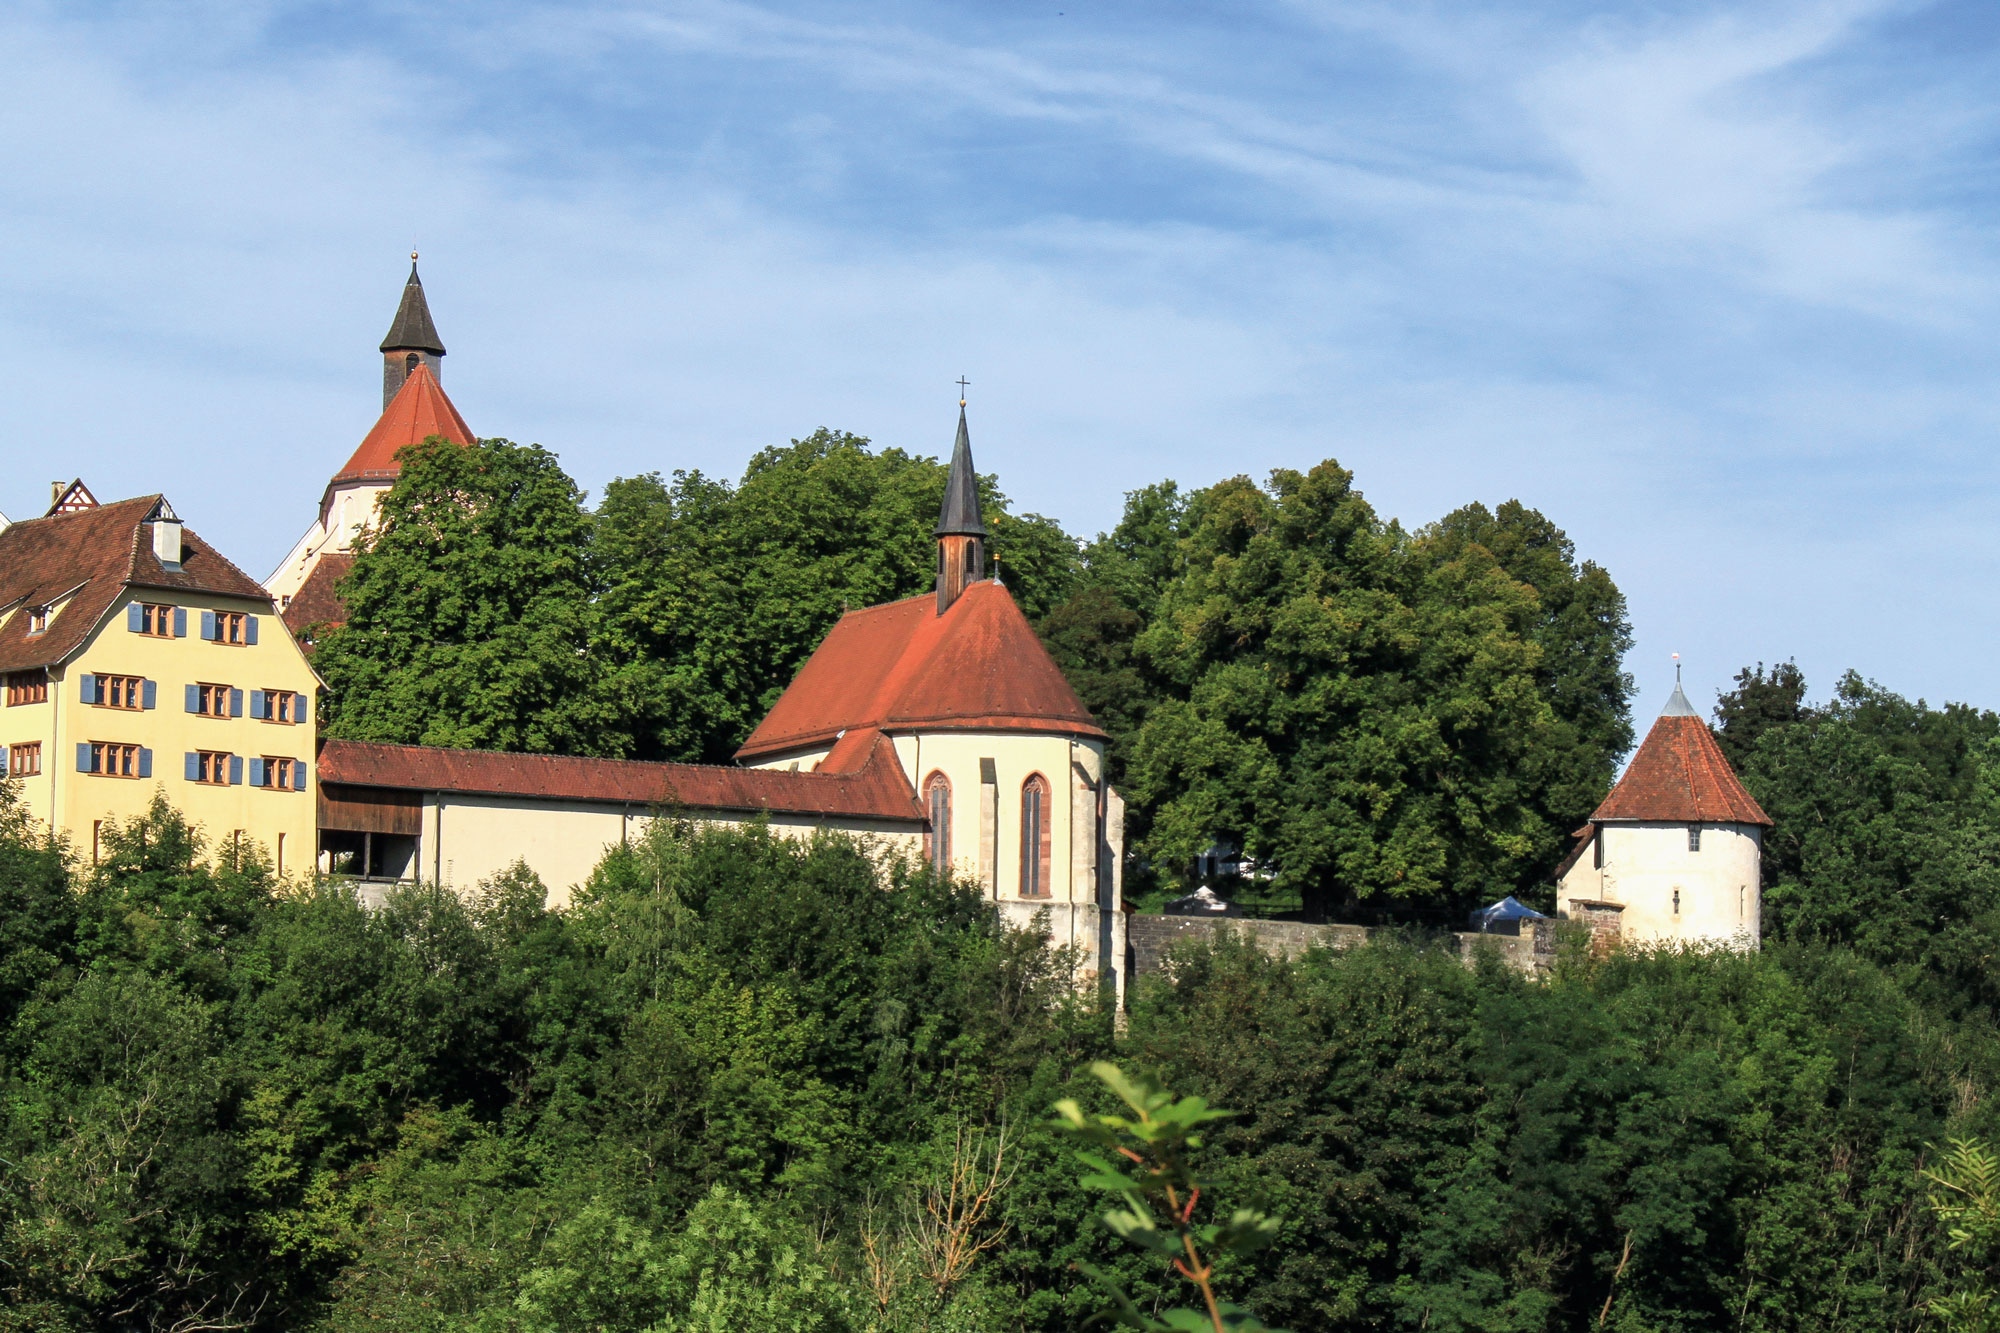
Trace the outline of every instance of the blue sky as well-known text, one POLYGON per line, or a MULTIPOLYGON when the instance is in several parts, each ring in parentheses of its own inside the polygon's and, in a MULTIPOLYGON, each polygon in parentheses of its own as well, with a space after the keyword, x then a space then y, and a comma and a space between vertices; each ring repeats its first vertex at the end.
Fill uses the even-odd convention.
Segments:
POLYGON ((1819 694, 1848 666, 1908 694, 2000 705, 2000 563, 1992 536, 2000 492, 2000 7, 1989 4, 1043 4, 232 4, 0 5, 0 511, 39 513, 51 480, 81 473, 102 498, 163 489, 194 526, 261 577, 310 521, 321 487, 380 407, 376 352, 414 246, 446 346, 445 383, 476 431, 546 444, 593 491, 614 475, 689 467, 733 477, 752 451, 828 424, 926 453, 949 447, 956 376, 971 378, 975 450, 1018 503, 1085 535, 1115 523, 1125 490, 1168 476, 1190 485, 1338 457, 1379 510, 1415 526, 1473 499, 1532 503, 1610 570, 1631 599, 1643 719, 1663 702, 1677 650, 1702 705, 1746 662, 1796 656, 1819 694))

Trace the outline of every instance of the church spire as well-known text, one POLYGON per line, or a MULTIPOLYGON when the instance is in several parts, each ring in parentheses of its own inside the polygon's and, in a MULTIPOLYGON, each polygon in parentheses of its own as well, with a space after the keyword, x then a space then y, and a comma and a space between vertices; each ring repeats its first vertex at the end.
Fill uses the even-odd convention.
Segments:
POLYGON ((964 402, 961 398, 958 427, 943 500, 935 534, 938 540, 937 613, 943 615, 968 585, 985 577, 984 537, 988 534, 981 517, 977 475, 972 460, 964 402))
POLYGON ((411 252, 412 266, 393 322, 380 347, 384 357, 383 404, 385 412, 412 370, 421 364, 437 379, 440 375, 440 360, 445 354, 430 313, 416 263, 417 253, 411 252))

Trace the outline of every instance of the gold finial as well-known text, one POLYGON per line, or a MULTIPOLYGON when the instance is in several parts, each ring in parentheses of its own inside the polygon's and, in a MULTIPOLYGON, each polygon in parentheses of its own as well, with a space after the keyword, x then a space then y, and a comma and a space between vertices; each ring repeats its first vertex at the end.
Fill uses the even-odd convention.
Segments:
POLYGON ((418 251, 414 250, 410 254, 410 258, 412 259, 413 263, 417 261, 419 257, 418 251))

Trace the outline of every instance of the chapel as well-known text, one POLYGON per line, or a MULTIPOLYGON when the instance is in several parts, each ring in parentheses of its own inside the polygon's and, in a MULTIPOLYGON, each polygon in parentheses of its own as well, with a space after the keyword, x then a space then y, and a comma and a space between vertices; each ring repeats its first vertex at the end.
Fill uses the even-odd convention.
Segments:
MULTIPOLYGON (((1005 920, 1042 929, 1054 944, 1075 950, 1082 979, 1124 991, 1126 942, 1122 904, 1123 802, 1106 779, 1106 734, 1083 705, 988 561, 987 536, 963 400, 938 517, 934 587, 921 595, 844 614, 736 754, 734 766, 663 763, 326 740, 319 748, 316 776, 321 869, 354 874, 368 894, 397 883, 430 882, 464 891, 524 860, 562 904, 611 848, 661 816, 730 823, 759 819, 788 837, 828 828, 859 835, 886 853, 917 856, 977 884, 1005 920)), ((351 565, 354 542, 397 477, 395 450, 434 434, 465 444, 474 438, 436 380, 442 351, 414 265, 383 351, 385 404, 380 420, 326 487, 317 520, 267 585, 295 631, 343 622, 336 585, 351 565)))

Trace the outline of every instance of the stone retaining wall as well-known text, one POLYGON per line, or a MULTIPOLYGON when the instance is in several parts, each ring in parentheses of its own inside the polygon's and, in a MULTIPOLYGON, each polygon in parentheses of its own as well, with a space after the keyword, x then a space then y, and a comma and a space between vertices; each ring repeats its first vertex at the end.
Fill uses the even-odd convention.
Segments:
MULTIPOLYGON (((1346 950, 1366 941, 1372 930, 1356 925, 1256 919, 1243 917, 1133 914, 1128 920, 1128 943, 1132 976, 1160 971, 1173 947, 1184 940, 1213 939, 1224 930, 1246 937, 1262 951, 1273 956, 1298 955, 1315 946, 1346 950)), ((1553 961, 1556 931, 1546 928, 1515 934, 1457 933, 1461 955, 1470 963, 1478 947, 1495 949, 1508 964, 1528 972, 1549 966, 1553 961)))

